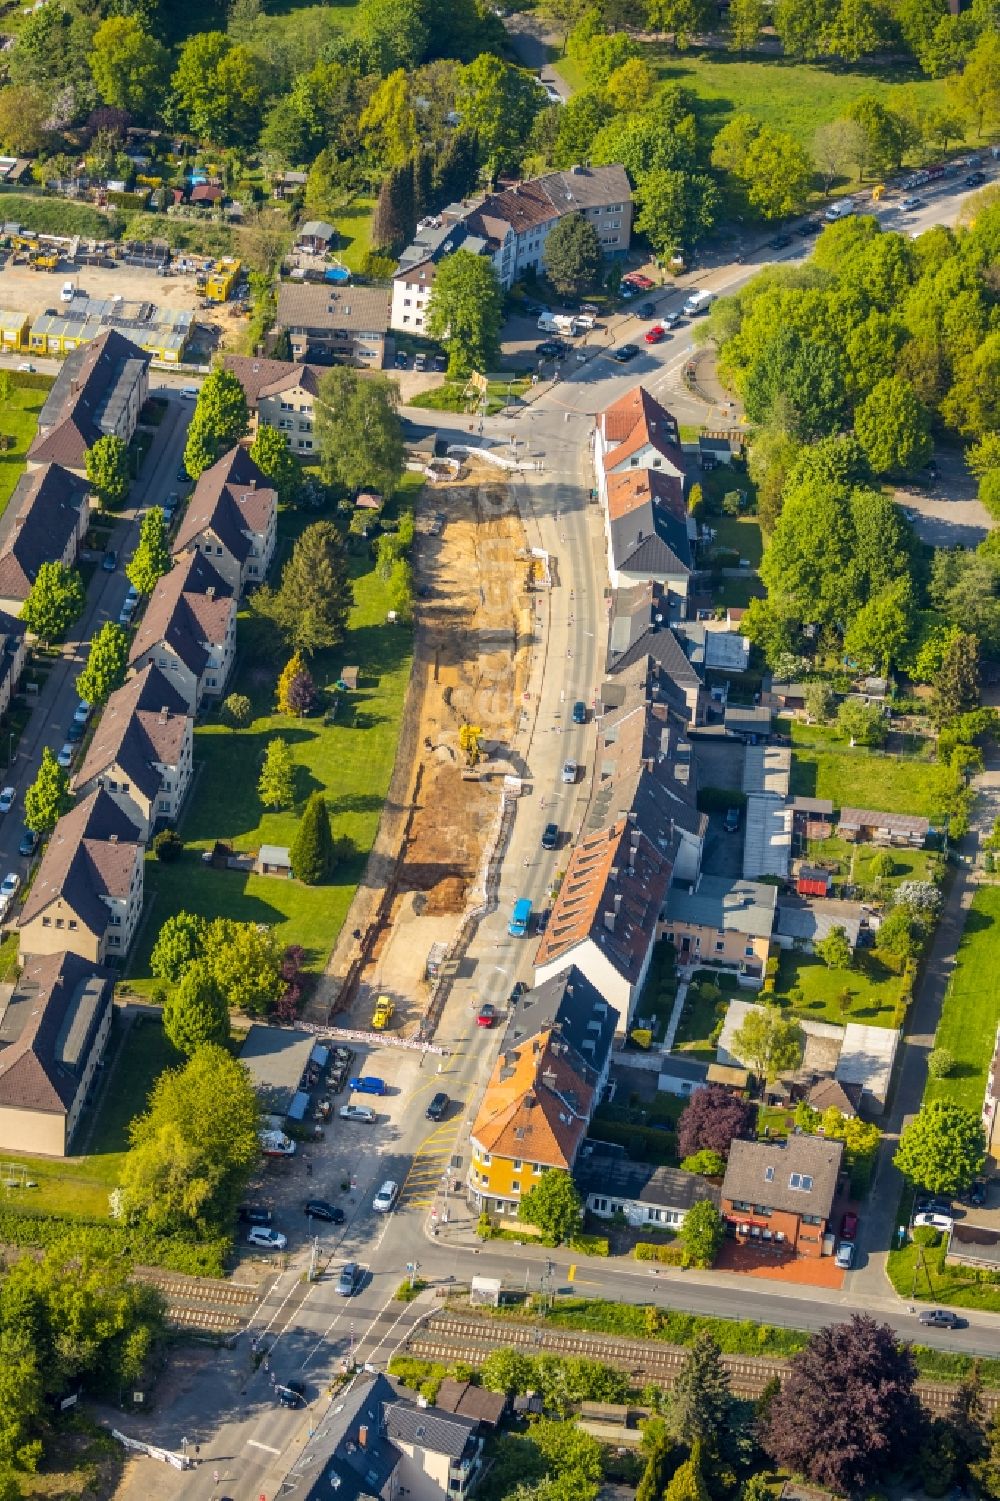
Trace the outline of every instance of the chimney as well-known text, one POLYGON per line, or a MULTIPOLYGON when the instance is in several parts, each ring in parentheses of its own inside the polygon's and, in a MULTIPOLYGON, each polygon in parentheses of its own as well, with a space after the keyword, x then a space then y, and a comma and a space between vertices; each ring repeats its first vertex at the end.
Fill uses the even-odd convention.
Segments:
POLYGON ((622 897, 620 893, 616 893, 614 896, 613 901, 614 910, 615 914, 619 913, 621 909, 622 897))
POLYGON ((608 931, 613 933, 615 929, 615 913, 609 910, 604 912, 604 921, 605 927, 608 931))
POLYGON ((556 1075, 553 1069, 546 1069, 542 1074, 542 1081, 549 1089, 554 1089, 556 1082, 556 1075))
POLYGON ((618 865, 615 865, 610 868, 609 876, 611 881, 617 881, 620 873, 618 865))
POLYGON ((109 844, 117 845, 118 841, 118 837, 117 833, 113 833, 109 835, 109 844))
POLYGON ((209 599, 214 599, 215 595, 215 585, 210 585, 206 590, 206 597, 209 599))
POLYGON ((255 492, 256 488, 256 478, 251 478, 249 486, 251 492, 255 492))
POLYGON ((169 715, 168 707, 164 705, 165 706, 161 706, 160 717, 160 722, 163 724, 167 723, 169 715))

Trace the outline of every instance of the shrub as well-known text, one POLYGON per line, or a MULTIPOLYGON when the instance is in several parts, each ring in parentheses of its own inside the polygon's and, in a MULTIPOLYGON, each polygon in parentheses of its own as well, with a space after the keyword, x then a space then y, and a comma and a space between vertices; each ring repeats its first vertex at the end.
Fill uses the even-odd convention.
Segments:
POLYGON ((157 859, 163 863, 172 863, 179 859, 183 851, 183 842, 177 833, 171 829, 164 829, 154 837, 152 844, 153 851, 157 859))
POLYGON ((928 1249, 938 1246, 941 1240, 940 1232, 931 1226, 921 1225, 912 1230, 912 1240, 915 1245, 928 1249))
POLYGON ((680 1266, 682 1261, 683 1249, 675 1240, 664 1244, 659 1244, 647 1242, 638 1242, 634 1248, 634 1258, 639 1261, 655 1261, 663 1264, 680 1266))
POLYGON ((598 1235, 581 1233, 572 1237, 569 1242, 570 1249, 577 1253, 605 1257, 610 1256, 610 1248, 608 1239, 598 1235))
POLYGON ((929 1055, 927 1067, 930 1077, 937 1079, 947 1078, 953 1072, 955 1065, 955 1059, 951 1051, 943 1047, 935 1047, 929 1055))
POLYGON ((721 1176, 725 1173, 725 1160, 719 1152, 708 1149, 702 1149, 682 1159, 681 1168, 686 1171, 710 1177, 721 1176))

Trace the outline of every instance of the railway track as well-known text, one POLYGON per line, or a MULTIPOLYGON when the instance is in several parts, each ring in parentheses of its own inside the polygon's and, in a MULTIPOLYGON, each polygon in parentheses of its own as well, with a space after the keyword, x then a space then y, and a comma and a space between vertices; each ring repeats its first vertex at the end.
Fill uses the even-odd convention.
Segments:
MULTIPOLYGON (((588 1358, 627 1373, 636 1386, 650 1382, 670 1391, 686 1358, 688 1349, 661 1341, 553 1328, 540 1324, 518 1324, 444 1313, 433 1315, 406 1340, 404 1352, 415 1357, 446 1363, 461 1361, 478 1364, 497 1348, 513 1348, 524 1354, 588 1358)), ((724 1354, 722 1360, 730 1376, 734 1393, 742 1398, 757 1399, 774 1376, 780 1379, 790 1368, 784 1359, 724 1354)), ((935 1415, 946 1415, 952 1408, 958 1386, 954 1383, 920 1380, 915 1386, 922 1405, 935 1415)), ((984 1388, 979 1397, 986 1414, 990 1416, 1000 1407, 1000 1390, 984 1388)))
POLYGON ((176 1328, 230 1335, 245 1326, 252 1311, 266 1293, 270 1283, 252 1284, 227 1282, 159 1270, 155 1268, 136 1268, 134 1274, 136 1279, 156 1288, 165 1300, 167 1322, 176 1328))

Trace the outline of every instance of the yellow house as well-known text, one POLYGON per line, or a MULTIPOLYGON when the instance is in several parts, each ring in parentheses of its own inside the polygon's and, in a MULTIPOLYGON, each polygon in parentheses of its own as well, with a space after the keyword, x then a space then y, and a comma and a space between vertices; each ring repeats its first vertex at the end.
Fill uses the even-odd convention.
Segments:
POLYGON ((0 349, 15 352, 23 352, 28 348, 31 325, 30 315, 10 310, 0 309, 0 349))
POLYGON ((777 889, 771 885, 744 880, 702 875, 691 889, 672 887, 668 894, 662 925, 662 933, 675 947, 679 965, 713 964, 737 970, 751 984, 760 985, 763 980, 776 913, 777 889))

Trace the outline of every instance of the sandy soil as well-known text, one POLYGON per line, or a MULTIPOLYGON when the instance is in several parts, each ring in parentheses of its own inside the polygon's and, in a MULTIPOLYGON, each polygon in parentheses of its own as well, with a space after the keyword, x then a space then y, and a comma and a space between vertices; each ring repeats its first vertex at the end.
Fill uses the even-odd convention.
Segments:
POLYGON ((0 276, 0 301, 5 309, 26 312, 35 317, 50 308, 60 308, 59 293, 64 280, 73 279, 81 291, 94 298, 110 298, 117 293, 127 300, 149 301, 165 307, 197 309, 200 299, 193 274, 158 277, 153 271, 121 265, 111 269, 71 265, 63 261, 55 272, 36 271, 24 264, 14 265, 8 257, 0 276))

